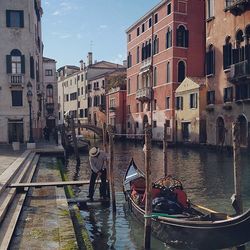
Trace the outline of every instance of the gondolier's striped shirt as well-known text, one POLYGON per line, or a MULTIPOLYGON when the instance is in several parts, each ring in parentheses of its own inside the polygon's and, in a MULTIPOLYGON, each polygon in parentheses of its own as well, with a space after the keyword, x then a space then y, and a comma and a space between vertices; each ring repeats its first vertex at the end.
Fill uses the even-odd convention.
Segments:
POLYGON ((101 170, 106 168, 106 164, 108 159, 107 155, 104 151, 100 151, 98 155, 94 157, 91 157, 90 155, 89 159, 90 165, 92 170, 96 173, 100 171, 101 170))

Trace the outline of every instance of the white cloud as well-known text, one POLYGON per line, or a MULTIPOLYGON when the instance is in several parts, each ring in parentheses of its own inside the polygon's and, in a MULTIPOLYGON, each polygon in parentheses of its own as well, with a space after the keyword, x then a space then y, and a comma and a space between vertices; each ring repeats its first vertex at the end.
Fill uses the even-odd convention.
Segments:
POLYGON ((103 24, 98 27, 101 29, 106 29, 108 26, 104 24, 103 24))
POLYGON ((60 15, 60 11, 58 10, 55 11, 51 14, 55 16, 60 15))

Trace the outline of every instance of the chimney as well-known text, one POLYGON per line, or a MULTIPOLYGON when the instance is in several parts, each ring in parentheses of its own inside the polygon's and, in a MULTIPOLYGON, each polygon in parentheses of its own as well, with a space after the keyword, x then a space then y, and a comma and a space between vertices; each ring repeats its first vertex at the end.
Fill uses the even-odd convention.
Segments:
POLYGON ((83 60, 80 60, 80 70, 83 70, 84 69, 83 60))
POLYGON ((88 58, 87 56, 88 60, 88 67, 90 64, 91 66, 93 62, 92 59, 93 61, 93 56, 92 52, 88 52, 88 58))

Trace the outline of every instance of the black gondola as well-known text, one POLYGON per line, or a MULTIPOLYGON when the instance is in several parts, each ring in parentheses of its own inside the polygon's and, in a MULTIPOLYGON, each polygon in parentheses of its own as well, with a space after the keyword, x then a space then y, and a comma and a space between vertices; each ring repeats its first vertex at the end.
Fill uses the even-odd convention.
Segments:
MULTIPOLYGON (((152 229, 154 236, 169 245, 186 249, 218 249, 227 248, 244 244, 250 240, 250 209, 244 213, 238 216, 232 217, 219 213, 206 213, 202 212, 194 205, 190 203, 189 208, 184 208, 182 212, 177 211, 176 213, 170 209, 171 213, 157 212, 153 210, 152 217, 152 229)), ((143 222, 144 222, 144 207, 132 194, 135 183, 141 183, 145 182, 144 173, 138 169, 132 158, 125 175, 123 184, 125 197, 128 203, 129 208, 136 218, 143 222)), ((138 185, 138 193, 137 198, 144 195, 145 187, 142 185, 138 185)), ((163 180, 170 177, 160 179, 156 182, 158 188, 163 188, 163 180)), ((180 181, 171 177, 175 186, 181 185, 180 181)))

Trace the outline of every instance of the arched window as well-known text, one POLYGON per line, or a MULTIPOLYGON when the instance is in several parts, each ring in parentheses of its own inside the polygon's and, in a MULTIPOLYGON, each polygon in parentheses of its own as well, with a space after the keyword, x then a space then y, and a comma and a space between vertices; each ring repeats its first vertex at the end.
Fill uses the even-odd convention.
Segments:
POLYGON ((170 27, 169 26, 166 34, 166 48, 168 48, 172 47, 172 31, 170 27))
POLYGON ((154 86, 158 85, 157 84, 157 67, 155 67, 154 70, 154 86))
POLYGON ((182 25, 181 25, 177 28, 176 37, 176 45, 180 47, 188 47, 189 33, 189 31, 185 29, 186 28, 182 25))
POLYGON ((178 66, 178 81, 179 83, 183 81, 185 78, 185 65, 184 61, 179 61, 178 66))
POLYGON ((51 85, 47 85, 46 90, 46 102, 49 103, 53 103, 53 86, 51 85))
POLYGON ((170 73, 171 75, 170 68, 170 62, 167 62, 166 71, 166 79, 167 83, 169 83, 171 78, 171 77, 170 73))
POLYGON ((10 54, 6 56, 6 63, 7 73, 10 74, 25 74, 25 56, 21 54, 21 53, 19 50, 15 49, 13 49, 10 54))
POLYGON ((229 36, 227 36, 225 40, 225 45, 223 47, 223 68, 224 70, 229 68, 232 62, 231 57, 232 59, 232 45, 230 39, 232 38, 229 36))
POLYGON ((237 48, 239 48, 242 41, 243 42, 244 41, 243 32, 242 30, 238 30, 236 33, 235 40, 236 38, 236 44, 237 48))
POLYGON ((210 44, 206 53, 206 75, 211 75, 215 74, 215 53, 213 45, 211 43, 211 46, 210 44))

